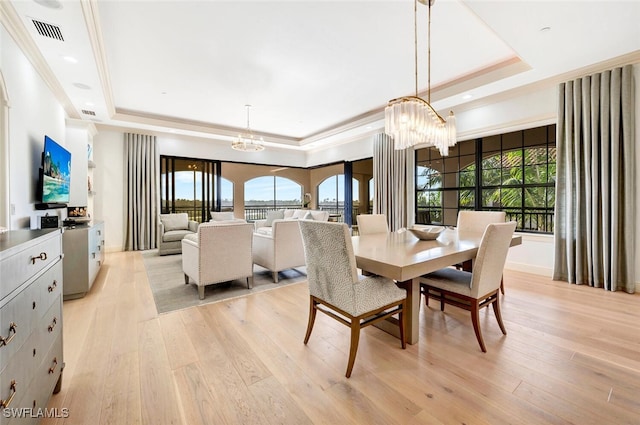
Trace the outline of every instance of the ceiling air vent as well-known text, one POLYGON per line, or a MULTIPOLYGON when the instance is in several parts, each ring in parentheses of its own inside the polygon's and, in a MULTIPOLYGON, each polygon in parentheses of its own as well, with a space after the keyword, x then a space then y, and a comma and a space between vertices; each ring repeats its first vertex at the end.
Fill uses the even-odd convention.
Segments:
POLYGON ((88 110, 83 110, 85 109, 81 110, 82 114, 93 116, 96 116, 96 113, 94 111, 88 110))
POLYGON ((61 41, 64 41, 60 27, 47 23, 33 19, 32 20, 38 33, 42 36, 54 39, 61 41))

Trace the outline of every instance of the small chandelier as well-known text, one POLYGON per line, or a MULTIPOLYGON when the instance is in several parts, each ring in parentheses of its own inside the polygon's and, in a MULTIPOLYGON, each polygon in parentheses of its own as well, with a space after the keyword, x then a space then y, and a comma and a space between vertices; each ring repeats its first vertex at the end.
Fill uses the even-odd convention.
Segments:
POLYGON ((249 112, 251 105, 244 105, 247 109, 247 123, 246 134, 239 134, 237 138, 232 142, 231 147, 235 150, 246 152, 255 152, 264 150, 264 142, 262 136, 258 140, 251 131, 249 117, 249 112))
POLYGON ((385 110, 385 133, 394 138, 395 149, 405 149, 420 144, 438 148, 442 156, 448 156, 449 147, 456 145, 456 132, 455 117, 452 110, 447 120, 441 117, 430 104, 430 100, 431 30, 431 8, 436 0, 414 0, 414 45, 415 67, 415 96, 408 96, 390 100, 385 110), (418 96, 417 9, 417 1, 428 5, 428 88, 426 101, 418 96))

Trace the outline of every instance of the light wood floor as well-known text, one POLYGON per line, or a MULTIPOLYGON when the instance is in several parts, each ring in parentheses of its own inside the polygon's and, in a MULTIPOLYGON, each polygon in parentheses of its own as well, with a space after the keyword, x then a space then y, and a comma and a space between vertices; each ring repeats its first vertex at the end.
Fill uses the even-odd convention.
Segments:
MULTIPOLYGON (((52 397, 49 407, 69 408, 69 418, 56 420, 58 424, 392 424, 640 424, 640 296, 554 282, 544 277, 506 271, 503 313, 508 335, 502 336, 491 310, 481 312, 481 324, 489 353, 483 354, 478 347, 467 312, 448 306, 444 314, 437 308, 422 308, 420 343, 402 351, 398 340, 372 326, 363 331, 352 377, 344 379, 349 343, 348 328, 319 313, 308 347, 302 343, 307 320, 308 294, 305 282, 242 298, 157 316, 140 253, 112 253, 91 292, 85 298, 64 303, 64 340, 65 364, 62 392, 52 397)), ((52 418, 41 423, 57 423, 52 418)))

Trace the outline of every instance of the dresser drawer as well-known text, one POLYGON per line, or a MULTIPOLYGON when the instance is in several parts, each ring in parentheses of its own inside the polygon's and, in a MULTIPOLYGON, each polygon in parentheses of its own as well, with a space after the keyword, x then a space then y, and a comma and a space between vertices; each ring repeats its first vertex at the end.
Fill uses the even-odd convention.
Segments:
POLYGON ((59 232, 53 232, 39 239, 37 243, 31 244, 12 255, 2 259, 0 262, 0 276, 2 276, 2 282, 0 285, 0 301, 17 288, 54 262, 59 260, 61 256, 61 240, 59 232))
POLYGON ((36 310, 40 304, 38 287, 33 283, 9 300, 0 310, 0 335, 5 342, 0 343, 0 370, 4 369, 8 362, 22 346, 29 337, 33 331, 39 318, 39 316, 36 310))
POLYGON ((10 408, 23 407, 32 407, 29 405, 21 405, 20 400, 24 399, 25 395, 29 392, 29 384, 33 380, 41 363, 44 355, 34 356, 34 347, 37 342, 38 336, 34 332, 20 349, 9 361, 6 368, 0 372, 0 399, 6 401, 11 398, 14 391, 13 399, 9 406, 10 408), (15 388, 11 387, 15 381, 15 388))
POLYGON ((37 303, 36 308, 39 318, 43 317, 62 292, 63 268, 62 261, 59 261, 34 282, 34 292, 36 292, 35 300, 37 303))

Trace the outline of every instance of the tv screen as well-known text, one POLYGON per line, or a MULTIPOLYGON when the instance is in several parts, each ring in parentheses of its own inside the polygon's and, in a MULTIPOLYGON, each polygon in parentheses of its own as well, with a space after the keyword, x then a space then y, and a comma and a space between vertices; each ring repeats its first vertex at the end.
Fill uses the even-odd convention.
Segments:
POLYGON ((48 136, 45 136, 43 159, 42 188, 42 203, 68 203, 70 195, 70 183, 71 153, 65 149, 48 136))

